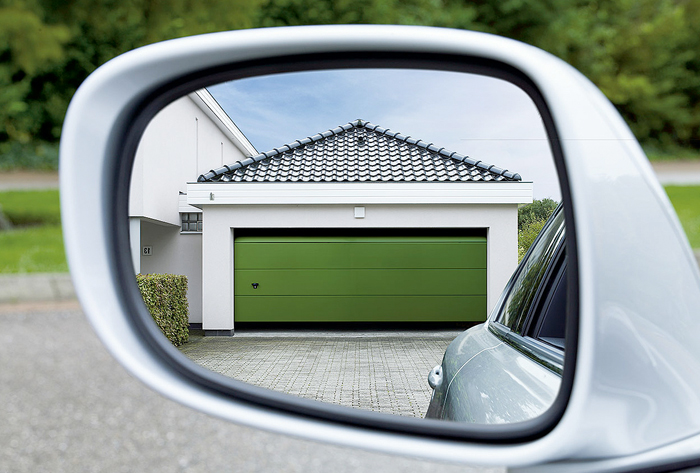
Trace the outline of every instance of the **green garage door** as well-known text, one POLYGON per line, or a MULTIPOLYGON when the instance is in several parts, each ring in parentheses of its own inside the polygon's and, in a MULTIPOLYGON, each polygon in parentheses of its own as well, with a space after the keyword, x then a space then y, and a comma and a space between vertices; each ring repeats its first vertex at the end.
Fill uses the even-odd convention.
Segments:
POLYGON ((371 322, 390 322, 484 321, 486 316, 486 238, 442 236, 418 237, 378 237, 276 236, 260 237, 247 236, 234 239, 234 259, 235 321, 240 322, 371 322))

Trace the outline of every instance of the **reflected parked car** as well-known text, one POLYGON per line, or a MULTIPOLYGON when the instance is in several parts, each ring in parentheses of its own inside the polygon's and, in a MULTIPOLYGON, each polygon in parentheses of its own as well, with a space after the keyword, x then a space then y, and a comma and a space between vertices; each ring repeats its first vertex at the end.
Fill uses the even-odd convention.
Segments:
POLYGON ((564 213, 560 204, 553 214, 513 275, 495 308, 486 322, 469 329, 456 338, 447 348, 441 365, 436 366, 429 374, 429 384, 434 390, 426 417, 474 423, 492 424, 516 422, 535 418, 551 406, 559 390, 565 352, 566 301, 567 297, 566 256, 564 213))

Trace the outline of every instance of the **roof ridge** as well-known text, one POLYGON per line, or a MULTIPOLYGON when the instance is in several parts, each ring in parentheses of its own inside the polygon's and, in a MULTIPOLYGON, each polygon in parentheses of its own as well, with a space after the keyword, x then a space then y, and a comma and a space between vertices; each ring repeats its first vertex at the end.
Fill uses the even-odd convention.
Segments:
POLYGON ((205 182, 222 175, 286 152, 311 143, 317 142, 326 138, 343 133, 353 128, 365 128, 369 130, 425 149, 430 152, 474 166, 509 179, 519 181, 523 178, 518 174, 483 162, 444 148, 438 148, 432 143, 427 143, 419 139, 414 139, 410 135, 406 136, 381 127, 366 120, 358 118, 350 122, 284 145, 237 162, 208 172, 199 176, 196 182, 205 182))

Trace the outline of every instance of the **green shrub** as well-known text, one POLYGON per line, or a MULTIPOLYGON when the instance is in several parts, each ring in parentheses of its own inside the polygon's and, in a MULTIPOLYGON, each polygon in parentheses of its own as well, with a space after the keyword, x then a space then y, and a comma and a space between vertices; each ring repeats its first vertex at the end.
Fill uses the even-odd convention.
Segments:
POLYGON ((643 148, 645 153, 650 161, 666 161, 689 160, 700 160, 700 152, 696 149, 686 147, 674 146, 672 145, 663 147, 661 146, 654 146, 650 144, 643 145, 643 148))
POLYGON ((551 199, 546 198, 541 200, 536 200, 529 204, 518 209, 518 261, 520 262, 530 247, 534 242, 543 227, 558 205, 559 204, 551 199))
POLYGON ((547 220, 545 218, 544 219, 531 221, 523 227, 523 229, 518 231, 518 262, 520 262, 544 226, 547 220))
POLYGON ((547 221, 558 205, 558 202, 548 198, 539 200, 535 200, 530 204, 523 206, 518 209, 518 230, 521 231, 527 226, 537 221, 547 221))
POLYGON ((139 289, 144 300, 145 304, 156 323, 164 334, 175 346, 179 346, 189 341, 188 319, 189 315, 187 296, 187 277, 182 275, 162 274, 140 274, 136 276, 139 289))
POLYGON ((21 169, 50 171, 54 171, 58 169, 58 143, 39 142, 21 143, 15 141, 11 142, 0 143, 0 171, 17 170, 21 169))

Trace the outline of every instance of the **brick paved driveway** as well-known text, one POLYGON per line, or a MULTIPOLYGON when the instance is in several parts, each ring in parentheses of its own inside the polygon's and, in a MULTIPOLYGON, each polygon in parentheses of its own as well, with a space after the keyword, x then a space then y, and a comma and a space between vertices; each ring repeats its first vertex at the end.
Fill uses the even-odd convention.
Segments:
POLYGON ((363 409, 406 416, 423 417, 428 407, 431 391, 427 383, 427 375, 431 368, 440 363, 446 347, 461 331, 420 332, 258 332, 238 333, 233 337, 192 337, 191 342, 179 348, 183 353, 197 363, 218 373, 262 387, 307 398, 363 409))

